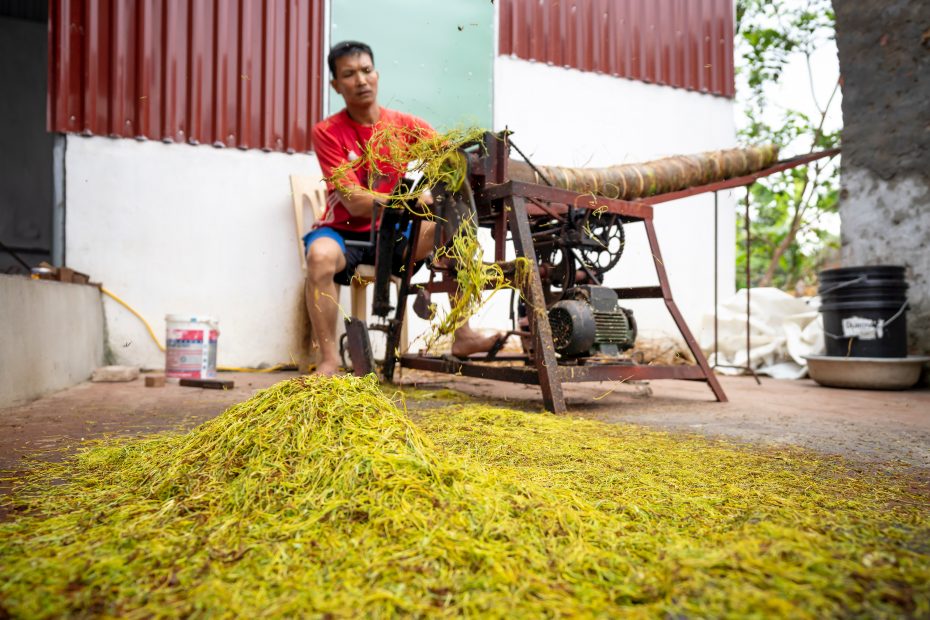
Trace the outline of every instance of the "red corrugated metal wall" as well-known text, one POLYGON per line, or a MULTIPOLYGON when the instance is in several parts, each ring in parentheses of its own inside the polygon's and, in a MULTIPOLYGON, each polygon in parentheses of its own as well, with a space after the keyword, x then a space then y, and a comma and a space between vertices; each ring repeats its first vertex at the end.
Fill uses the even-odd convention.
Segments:
POLYGON ((49 54, 48 127, 52 131, 153 139, 292 152, 310 151, 310 128, 322 116, 324 0, 49 0, 49 54))
POLYGON ((497 0, 500 6, 499 23, 499 53, 530 60, 730 97, 735 95, 733 50, 734 32, 733 0, 497 0))

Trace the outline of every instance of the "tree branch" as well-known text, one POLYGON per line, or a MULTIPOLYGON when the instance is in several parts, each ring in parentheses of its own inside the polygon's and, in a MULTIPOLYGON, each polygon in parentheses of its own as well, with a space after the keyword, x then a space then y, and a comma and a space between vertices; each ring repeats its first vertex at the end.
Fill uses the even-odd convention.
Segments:
MULTIPOLYGON (((763 277, 758 281, 758 286, 771 286, 774 277, 782 257, 796 240, 797 236, 805 224, 803 215, 816 195, 816 182, 823 170, 819 163, 814 165, 813 179, 811 175, 810 168, 806 166, 805 179, 800 194, 794 202, 794 211, 788 231, 773 252, 763 277), (805 196, 810 186, 811 190, 809 195, 805 196)), ((812 139, 809 153, 814 153, 818 139, 821 135, 828 111, 839 86, 839 79, 836 84, 823 110, 818 107, 820 114, 820 120, 812 139)), ((810 66, 808 62, 809 75, 811 77, 810 66)))

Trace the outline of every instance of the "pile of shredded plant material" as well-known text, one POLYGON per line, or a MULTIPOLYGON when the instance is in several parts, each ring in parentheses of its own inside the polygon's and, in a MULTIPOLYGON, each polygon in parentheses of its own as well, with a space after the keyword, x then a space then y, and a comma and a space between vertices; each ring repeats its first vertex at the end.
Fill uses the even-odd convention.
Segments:
POLYGON ((696 365, 695 359, 685 343, 676 338, 666 337, 637 337, 631 356, 637 363, 653 365, 696 365))
POLYGON ((278 617, 392 615, 529 617, 554 616, 771 617, 930 615, 929 521, 925 499, 889 477, 855 474, 840 462, 789 452, 756 453, 697 438, 683 438, 633 427, 457 403, 409 417, 369 377, 291 379, 261 392, 187 434, 100 443, 65 463, 44 465, 17 493, 17 520, 0 525, 0 611, 15 617, 87 616, 156 617, 173 616, 278 617))

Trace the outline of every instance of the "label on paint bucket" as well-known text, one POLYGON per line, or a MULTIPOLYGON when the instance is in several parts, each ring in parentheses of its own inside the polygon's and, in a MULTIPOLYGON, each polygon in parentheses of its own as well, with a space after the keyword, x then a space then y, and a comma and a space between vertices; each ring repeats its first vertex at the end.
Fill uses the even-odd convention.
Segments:
POLYGON ((841 320, 843 335, 844 338, 858 338, 861 340, 870 340, 881 339, 883 335, 884 321, 880 319, 872 319, 852 316, 841 320))
POLYGON ((211 378, 216 376, 217 342, 219 333, 216 321, 210 318, 191 317, 184 319, 177 315, 169 315, 167 319, 166 350, 166 376, 178 378, 211 378))

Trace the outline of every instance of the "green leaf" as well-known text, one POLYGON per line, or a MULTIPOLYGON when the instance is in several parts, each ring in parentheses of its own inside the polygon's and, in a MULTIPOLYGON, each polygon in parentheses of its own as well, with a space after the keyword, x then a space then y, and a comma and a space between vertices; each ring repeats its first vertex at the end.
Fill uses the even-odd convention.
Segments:
MULTIPOLYGON (((824 218, 836 217, 839 183, 839 159, 835 158, 828 164, 826 160, 758 180, 750 189, 750 234, 752 242, 750 256, 746 257, 744 216, 739 211, 737 218, 737 287, 744 287, 743 270, 748 261, 753 285, 759 284, 774 259, 775 269, 771 285, 792 289, 796 286, 807 287, 815 282, 817 272, 825 262, 835 258, 839 239, 824 226, 824 218), (792 234, 792 224, 797 207, 803 200, 809 202, 797 232, 792 234), (782 255, 775 259, 775 252, 783 242, 788 242, 782 255)), ((811 53, 826 41, 834 39, 835 16, 829 0, 809 0, 803 4, 792 0, 736 0, 737 25, 736 44, 741 54, 747 92, 737 93, 745 103, 746 126, 737 135, 744 144, 775 143, 783 146, 802 145, 812 150, 835 148, 840 142, 840 131, 822 131, 818 129, 821 121, 794 109, 782 110, 778 123, 770 124, 764 119, 771 118, 766 91, 780 79, 785 68, 796 57, 811 53)))

